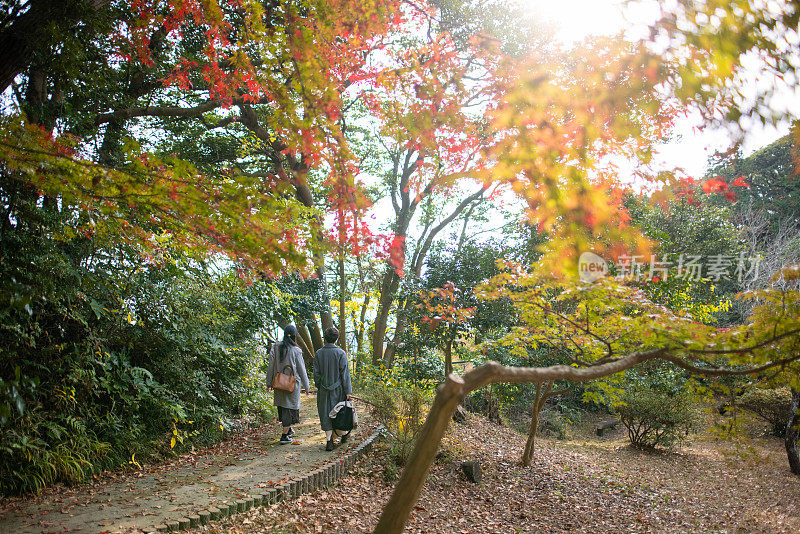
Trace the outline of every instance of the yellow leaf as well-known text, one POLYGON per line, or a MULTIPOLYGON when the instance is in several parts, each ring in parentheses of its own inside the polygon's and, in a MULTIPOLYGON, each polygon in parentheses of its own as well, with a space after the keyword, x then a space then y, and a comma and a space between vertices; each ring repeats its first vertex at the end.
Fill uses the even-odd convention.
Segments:
POLYGON ((171 438, 170 447, 173 448, 174 448, 176 444, 176 440, 175 437, 173 437, 171 438))

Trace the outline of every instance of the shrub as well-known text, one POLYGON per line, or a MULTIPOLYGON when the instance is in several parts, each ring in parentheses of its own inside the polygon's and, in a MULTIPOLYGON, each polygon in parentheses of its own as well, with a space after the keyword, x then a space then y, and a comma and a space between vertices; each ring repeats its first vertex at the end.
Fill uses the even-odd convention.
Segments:
POLYGON ((570 426, 580 422, 582 418, 580 410, 567 403, 558 403, 553 406, 547 405, 540 414, 539 419, 538 430, 547 435, 553 436, 559 439, 564 439, 568 438, 570 426))
POLYGON ((682 391, 672 394, 654 388, 640 387, 627 390, 622 396, 623 405, 616 408, 621 422, 625 427, 632 445, 639 448, 671 447, 689 434, 695 427, 697 415, 689 394, 682 391))
POLYGON ((791 394, 787 388, 771 389, 754 389, 747 390, 739 399, 738 404, 741 408, 753 413, 768 422, 771 426, 771 433, 776 436, 782 437, 785 435, 787 423, 791 415, 791 406, 792 398, 791 394))
POLYGON ((437 384, 441 382, 444 376, 444 361, 441 355, 429 348, 423 348, 417 356, 407 355, 399 360, 396 369, 396 376, 401 379, 414 383, 423 387, 434 388, 437 384))
POLYGON ((130 465, 187 447, 194 441, 210 442, 220 438, 231 418, 252 412, 264 412, 265 384, 256 377, 257 335, 277 314, 283 298, 270 282, 243 283, 236 270, 205 263, 165 244, 156 258, 144 257, 135 249, 73 234, 73 210, 41 210, 38 194, 12 190, 14 186, 2 182, 0 196, 19 198, 10 216, 17 222, 0 237, 0 368, 0 494, 34 493, 54 483, 78 483, 94 472, 130 465))
POLYGON ((505 427, 502 412, 501 401, 496 392, 495 385, 491 385, 477 390, 473 392, 465 398, 462 404, 465 409, 473 413, 484 415, 492 422, 505 427))
MULTIPOLYGON (((396 468, 404 466, 412 451, 415 440, 423 424, 432 399, 432 393, 424 389, 416 387, 406 382, 393 380, 392 383, 373 384, 365 393, 366 400, 370 403, 373 414, 378 422, 383 425, 390 454, 389 463, 393 463, 396 468)), ((387 474, 397 475, 397 469, 388 468, 387 474)))

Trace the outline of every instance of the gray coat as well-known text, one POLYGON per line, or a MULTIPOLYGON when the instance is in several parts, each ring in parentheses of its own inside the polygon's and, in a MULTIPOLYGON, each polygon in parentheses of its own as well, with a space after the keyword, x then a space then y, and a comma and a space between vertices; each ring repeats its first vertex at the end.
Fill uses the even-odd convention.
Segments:
POLYGON ((345 399, 346 395, 352 393, 350 375, 347 355, 341 348, 332 343, 328 343, 318 350, 313 361, 314 380, 317 387, 317 407, 322 429, 326 431, 333 429, 331 420, 328 415, 336 404, 345 399))
POLYGON ((295 377, 296 385, 293 392, 289 392, 281 390, 274 390, 274 405, 290 409, 300 409, 300 395, 301 389, 310 390, 310 385, 302 355, 302 350, 296 346, 287 347, 287 350, 282 359, 276 363, 278 356, 278 348, 281 343, 275 343, 271 349, 269 362, 266 377, 270 387, 276 372, 283 372, 286 365, 290 366, 295 377))

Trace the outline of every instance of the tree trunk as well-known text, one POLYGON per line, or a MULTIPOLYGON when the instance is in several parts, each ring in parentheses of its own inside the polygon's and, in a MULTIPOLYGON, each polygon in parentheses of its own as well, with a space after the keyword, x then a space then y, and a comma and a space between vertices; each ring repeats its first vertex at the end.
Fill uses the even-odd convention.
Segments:
POLYGON ((344 251, 340 250, 338 261, 339 281, 339 330, 340 334, 338 344, 347 353, 347 346, 346 333, 347 329, 346 324, 346 301, 347 285, 345 275, 344 251))
POLYGON ((382 534, 402 534, 409 515, 417 500, 429 469, 439 447, 443 435, 456 408, 469 392, 494 382, 531 383, 560 380, 582 382, 618 373, 664 354, 665 348, 651 351, 631 354, 614 361, 583 369, 562 365, 537 368, 517 368, 503 366, 495 362, 488 362, 460 376, 450 374, 439 388, 425 422, 416 439, 413 451, 379 519, 375 532, 382 534))
POLYGON ((320 313, 320 317, 323 331, 334 326, 333 316, 330 310, 330 294, 329 294, 327 282, 325 274, 324 260, 324 256, 317 258, 317 264, 316 273, 321 283, 323 298, 326 303, 326 308, 320 313))
POLYGON ((309 331, 313 345, 313 351, 315 352, 324 346, 324 340, 322 334, 316 315, 312 314, 311 321, 309 325, 309 331))
POLYGON ((11 22, 0 31, 0 93, 4 92, 11 84, 16 76, 27 69, 36 56, 42 58, 49 54, 50 50, 42 50, 42 47, 48 48, 53 44, 47 38, 47 27, 54 22, 58 24, 61 30, 67 31, 82 16, 86 17, 86 6, 96 10, 106 6, 108 1, 94 0, 90 2, 38 0, 30 2, 30 8, 24 13, 15 17, 11 22))
POLYGON ((800 434, 800 389, 792 388, 792 392, 791 415, 787 427, 785 437, 785 444, 791 473, 796 475, 800 475, 800 452, 798 449, 798 437, 800 434))
POLYGON ((461 377, 450 375, 439 388, 425 422, 416 440, 412 455, 403 471, 391 497, 384 509, 375 530, 375 533, 399 534, 403 531, 410 512, 418 498, 422 486, 445 431, 456 408, 463 400, 467 392, 461 377))
MULTIPOLYGON (((388 266, 381 283, 380 292, 380 298, 372 335, 372 364, 378 366, 384 358, 384 354, 383 345, 386 334, 388 318, 393 300, 399 286, 400 278, 392 267, 388 266)), ((387 367, 390 367, 392 362, 388 362, 387 367)))
POLYGON ((302 320, 299 317, 296 322, 296 326, 298 333, 297 343, 302 350, 305 366, 310 373, 314 355, 313 346, 308 329, 302 320))
POLYGON ((542 383, 536 383, 536 396, 532 411, 532 419, 526 444, 521 460, 521 464, 526 467, 530 466, 535 452, 535 438, 538 427, 538 422, 540 414, 544 406, 553 385, 553 381, 545 382, 543 387, 542 383))
POLYGON ((98 163, 105 166, 114 167, 118 166, 123 160, 123 153, 121 145, 121 141, 124 133, 123 123, 119 120, 114 120, 107 123, 106 127, 98 154, 98 163))
POLYGON ((396 318, 397 323, 394 334, 391 341, 388 343, 384 352, 384 360, 387 364, 387 368, 392 365, 402 339, 405 329, 405 320, 399 314, 396 318))
POLYGON ((407 318, 411 312, 412 303, 410 299, 406 299, 405 305, 403 307, 402 311, 398 309, 394 334, 391 341, 387 346, 384 355, 384 360, 392 364, 400 343, 402 342, 403 337, 407 324, 407 318))
POLYGON ((356 334, 357 350, 358 354, 364 352, 364 337, 366 330, 366 315, 371 297, 370 293, 365 293, 364 301, 362 303, 360 314, 359 325, 355 328, 356 334))
POLYGON ((444 352, 445 366, 445 377, 449 376, 453 372, 452 359, 452 354, 453 338, 452 336, 448 338, 446 343, 444 352))
POLYGON ((358 289, 364 293, 364 298, 361 305, 359 321, 354 327, 354 332, 357 344, 356 353, 356 366, 355 370, 357 374, 360 372, 365 350, 364 345, 364 338, 366 330, 366 315, 371 298, 371 295, 366 283, 364 270, 361 260, 361 255, 356 255, 356 261, 358 276, 358 289))

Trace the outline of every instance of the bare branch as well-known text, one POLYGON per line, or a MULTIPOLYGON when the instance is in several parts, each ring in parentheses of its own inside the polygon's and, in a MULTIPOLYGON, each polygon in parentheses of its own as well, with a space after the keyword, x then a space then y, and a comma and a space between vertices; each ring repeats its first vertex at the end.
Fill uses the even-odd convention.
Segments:
POLYGON ((800 360, 800 354, 794 356, 779 360, 767 363, 761 366, 742 369, 728 369, 716 367, 699 367, 691 364, 679 357, 671 355, 666 355, 660 358, 672 363, 681 368, 695 373, 713 376, 731 376, 754 375, 773 368, 782 367, 790 363, 800 360))
POLYGON ((432 245, 436 235, 451 222, 468 206, 474 202, 477 202, 484 194, 488 188, 485 184, 479 190, 467 197, 455 207, 453 211, 437 225, 431 229, 419 250, 419 254, 415 254, 414 263, 411 267, 418 276, 421 271, 422 262, 426 256, 428 251, 432 245))
POLYGON ((201 115, 199 118, 202 124, 209 130, 213 129, 222 128, 230 124, 239 120, 238 117, 232 116, 227 117, 216 122, 211 122, 201 115))
POLYGON ((756 344, 737 349, 685 349, 685 351, 694 354, 725 355, 744 354, 751 353, 758 349, 763 348, 768 345, 794 335, 800 333, 800 329, 794 329, 780 334, 775 333, 768 339, 756 344))

